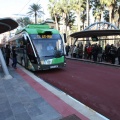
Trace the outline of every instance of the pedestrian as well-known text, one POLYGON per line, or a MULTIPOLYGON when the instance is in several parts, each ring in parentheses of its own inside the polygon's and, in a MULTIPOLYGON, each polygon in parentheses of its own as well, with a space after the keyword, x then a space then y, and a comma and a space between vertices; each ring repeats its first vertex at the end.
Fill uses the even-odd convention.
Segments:
POLYGON ((112 43, 109 51, 111 62, 113 64, 115 64, 115 60, 117 53, 117 49, 112 43))
POLYGON ((6 44, 5 53, 6 65, 9 66, 10 52, 11 54, 10 48, 10 47, 11 46, 7 45, 6 44))
POLYGON ((98 48, 98 57, 97 55, 98 59, 98 62, 102 62, 102 55, 103 51, 101 45, 99 43, 98 48))
POLYGON ((117 50, 117 51, 118 63, 120 66, 120 44, 117 50))
POLYGON ((12 66, 13 67, 16 69, 17 62, 17 58, 16 47, 14 45, 12 48, 12 57, 13 61, 12 66))
POLYGON ((87 48, 87 59, 90 59, 91 61, 92 55, 92 47, 90 43, 89 46, 87 48))
POLYGON ((73 50, 73 56, 75 59, 77 54, 76 53, 77 47, 78 46, 74 45, 73 50))
POLYGON ((70 48, 69 44, 67 44, 66 47, 66 55, 67 57, 70 49, 70 48))
POLYGON ((111 47, 108 43, 105 47, 104 56, 105 54, 105 60, 106 62, 110 62, 110 56, 109 52, 111 47))
POLYGON ((96 44, 95 43, 92 49, 93 61, 96 62, 97 62, 98 49, 98 45, 96 44))

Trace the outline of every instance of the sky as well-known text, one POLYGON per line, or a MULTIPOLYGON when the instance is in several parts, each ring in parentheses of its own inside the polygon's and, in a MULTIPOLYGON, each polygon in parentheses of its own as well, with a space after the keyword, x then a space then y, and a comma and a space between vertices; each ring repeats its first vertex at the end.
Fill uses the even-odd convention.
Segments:
POLYGON ((49 12, 48 11, 47 6, 49 2, 48 1, 50 0, 0 0, 0 18, 11 17, 15 17, 13 16, 18 17, 25 17, 21 15, 26 15, 26 14, 29 10, 29 6, 33 4, 33 3, 38 4, 40 4, 42 8, 41 10, 43 10, 45 14, 42 19, 50 18, 49 12))

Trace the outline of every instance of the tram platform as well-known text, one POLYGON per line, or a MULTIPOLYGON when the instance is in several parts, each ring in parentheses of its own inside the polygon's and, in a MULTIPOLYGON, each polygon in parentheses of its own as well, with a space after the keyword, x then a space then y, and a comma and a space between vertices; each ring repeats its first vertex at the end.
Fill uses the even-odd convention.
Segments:
POLYGON ((4 75, 1 65, 0 68, 0 120, 107 120, 109 119, 81 103, 65 93, 47 83, 43 80, 39 78, 29 71, 25 69, 21 66, 17 64, 17 69, 12 68, 14 67, 9 66, 8 69, 12 78, 10 79, 6 79, 5 80, 4 75))

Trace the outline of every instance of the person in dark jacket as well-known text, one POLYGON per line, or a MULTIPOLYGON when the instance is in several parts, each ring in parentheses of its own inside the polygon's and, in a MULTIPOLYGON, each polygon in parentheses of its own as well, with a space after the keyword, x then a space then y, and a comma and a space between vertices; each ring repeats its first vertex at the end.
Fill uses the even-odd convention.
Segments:
POLYGON ((117 51, 118 63, 120 66, 120 44, 117 50, 117 51))
POLYGON ((7 44, 5 50, 5 55, 6 65, 9 66, 10 52, 11 54, 10 48, 9 44, 8 46, 7 44))
POLYGON ((113 64, 115 64, 115 60, 117 52, 117 49, 112 43, 109 51, 111 62, 113 64))
POLYGON ((98 45, 96 44, 95 43, 92 49, 93 61, 96 62, 97 62, 98 49, 98 45))
POLYGON ((67 57, 70 49, 69 43, 66 47, 66 55, 67 57))
POLYGON ((13 67, 16 69, 17 62, 17 58, 16 47, 14 45, 12 48, 12 57, 13 61, 12 66, 13 67))
POLYGON ((108 43, 105 47, 104 56, 105 54, 105 60, 106 62, 110 62, 110 56, 109 52, 111 47, 108 43))

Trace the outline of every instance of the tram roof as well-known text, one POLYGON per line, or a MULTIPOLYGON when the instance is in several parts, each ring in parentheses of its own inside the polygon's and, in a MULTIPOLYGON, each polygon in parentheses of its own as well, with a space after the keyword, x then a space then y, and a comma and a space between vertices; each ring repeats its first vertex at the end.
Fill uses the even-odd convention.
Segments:
POLYGON ((71 37, 76 38, 82 38, 89 37, 98 36, 96 37, 103 36, 109 36, 116 35, 120 35, 120 30, 88 30, 84 31, 76 32, 70 35, 71 37))
POLYGON ((28 25, 23 28, 17 29, 16 33, 14 34, 18 34, 24 31, 26 31, 30 34, 39 34, 39 33, 43 34, 48 31, 49 32, 57 34, 60 32, 56 29, 50 28, 50 26, 46 24, 30 24, 28 25))
POLYGON ((10 18, 1 18, 0 21, 0 34, 5 32, 10 31, 18 27, 18 23, 12 19, 10 18))

